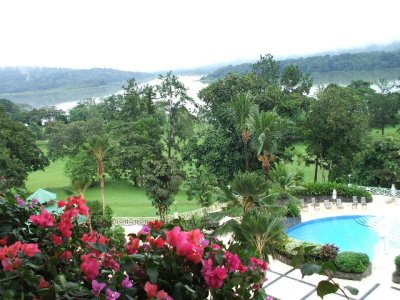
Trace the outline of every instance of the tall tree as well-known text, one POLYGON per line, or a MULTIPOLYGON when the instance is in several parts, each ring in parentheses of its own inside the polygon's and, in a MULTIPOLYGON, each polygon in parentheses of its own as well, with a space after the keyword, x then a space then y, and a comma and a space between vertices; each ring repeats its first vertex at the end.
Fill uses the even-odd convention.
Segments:
MULTIPOLYGON (((318 162, 326 161, 329 165, 329 178, 332 180, 344 180, 350 172, 353 164, 355 155, 363 148, 363 139, 368 128, 369 116, 367 106, 356 93, 353 89, 334 85, 330 85, 318 94, 318 99, 312 103, 311 108, 305 123, 306 131, 307 152, 312 155, 315 155, 318 162)), ((316 171, 318 165, 316 163, 316 171)))
POLYGON ((6 113, 3 107, 0 106, 0 178, 4 178, 6 187, 22 187, 30 171, 42 170, 49 165, 49 161, 40 149, 36 146, 34 134, 21 123, 13 121, 6 113))
POLYGON ((152 204, 158 211, 157 213, 162 220, 166 221, 170 207, 174 201, 174 196, 178 193, 180 185, 183 180, 183 174, 178 162, 172 159, 161 157, 157 160, 150 160, 144 163, 144 178, 147 195, 151 198, 152 204))
POLYGON ((180 131, 178 126, 179 122, 179 113, 182 107, 188 106, 189 104, 195 105, 192 98, 187 95, 187 89, 177 76, 173 75, 172 72, 168 72, 165 76, 161 75, 159 77, 160 83, 157 87, 158 96, 161 103, 164 108, 167 115, 166 134, 166 142, 168 158, 172 158, 172 149, 179 149, 179 139, 182 138, 182 131, 180 131))
POLYGON ((243 152, 245 164, 245 171, 248 172, 249 170, 248 144, 249 142, 251 133, 249 129, 248 123, 248 119, 250 115, 251 110, 254 109, 254 101, 252 96, 249 91, 246 93, 239 93, 236 97, 231 104, 235 112, 236 116, 239 121, 239 126, 242 131, 241 134, 243 145, 243 152))
POLYGON ((100 186, 102 202, 103 217, 105 214, 105 207, 104 186, 104 182, 105 168, 104 163, 107 152, 110 150, 109 140, 105 137, 93 136, 88 142, 83 145, 83 148, 87 153, 95 158, 98 166, 98 171, 100 186))
POLYGON ((260 59, 254 64, 252 65, 253 71, 257 76, 257 77, 261 79, 267 83, 273 85, 278 84, 279 80, 280 73, 279 68, 279 64, 278 62, 274 60, 273 56, 271 54, 268 54, 264 55, 260 55, 260 59))

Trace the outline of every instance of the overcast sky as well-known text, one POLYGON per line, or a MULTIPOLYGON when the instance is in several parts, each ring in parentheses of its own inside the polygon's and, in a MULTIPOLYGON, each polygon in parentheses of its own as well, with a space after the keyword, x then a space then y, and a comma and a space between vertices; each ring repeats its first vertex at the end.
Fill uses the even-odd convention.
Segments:
POLYGON ((399 0, 277 0, 273 1, 263 0, 230 1, 220 0, 110 0, 106 1, 98 0, 0 0, 0 66, 44 66, 82 68, 103 67, 137 71, 154 71, 203 66, 235 60, 257 60, 260 54, 270 53, 277 57, 297 56, 325 51, 400 41, 399 0))

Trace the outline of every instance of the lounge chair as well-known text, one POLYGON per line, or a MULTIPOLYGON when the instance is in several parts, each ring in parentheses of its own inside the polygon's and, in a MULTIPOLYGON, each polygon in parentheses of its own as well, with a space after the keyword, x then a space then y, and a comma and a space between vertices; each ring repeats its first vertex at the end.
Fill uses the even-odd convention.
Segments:
POLYGON ((365 197, 361 197, 361 207, 367 209, 367 205, 366 198, 365 197))
POLYGON ((305 199, 300 199, 301 207, 302 210, 304 211, 308 211, 308 204, 303 200, 305 199))
POLYGON ((358 203, 357 196, 353 196, 352 209, 355 209, 353 208, 357 209, 358 203))
POLYGON ((312 204, 314 208, 315 209, 319 209, 320 208, 319 204, 320 205, 318 201, 316 201, 316 200, 313 196, 311 199, 312 204))
POLYGON ((337 208, 339 209, 343 209, 344 207, 342 203, 342 201, 339 197, 336 201, 337 208))
POLYGON ((326 209, 331 209, 332 206, 330 202, 328 201, 330 200, 324 200, 324 205, 326 209))

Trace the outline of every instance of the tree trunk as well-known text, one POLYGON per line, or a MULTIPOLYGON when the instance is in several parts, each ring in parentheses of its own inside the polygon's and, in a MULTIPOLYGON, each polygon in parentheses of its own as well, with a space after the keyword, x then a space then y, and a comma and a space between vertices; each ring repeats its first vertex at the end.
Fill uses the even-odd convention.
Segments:
POLYGON ((314 179, 314 183, 318 182, 317 181, 318 173, 318 162, 319 164, 318 156, 316 156, 315 163, 314 179))
POLYGON ((99 161, 99 174, 100 186, 102 202, 102 208, 103 218, 105 215, 105 205, 104 188, 104 165, 103 161, 99 161))

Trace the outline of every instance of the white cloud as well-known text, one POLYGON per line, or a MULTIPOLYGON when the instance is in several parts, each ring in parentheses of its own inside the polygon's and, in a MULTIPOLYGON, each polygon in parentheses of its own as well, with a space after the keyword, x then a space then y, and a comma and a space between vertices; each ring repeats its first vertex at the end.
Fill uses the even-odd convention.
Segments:
POLYGON ((13 65, 59 66, 66 67, 109 67, 132 70, 162 70, 197 66, 240 59, 256 59, 260 54, 271 53, 276 56, 302 55, 340 48, 354 47, 374 43, 385 43, 400 39, 400 31, 397 20, 400 3, 395 0, 365 1, 349 0, 329 1, 325 0, 283 1, 249 0, 245 1, 205 0, 201 1, 181 0, 152 0, 140 1, 126 0, 108 1, 29 0, 0 1, 0 37, 2 44, 0 51, 0 66, 13 65))

